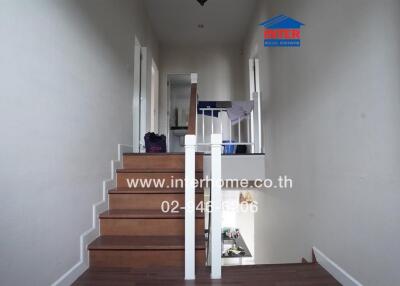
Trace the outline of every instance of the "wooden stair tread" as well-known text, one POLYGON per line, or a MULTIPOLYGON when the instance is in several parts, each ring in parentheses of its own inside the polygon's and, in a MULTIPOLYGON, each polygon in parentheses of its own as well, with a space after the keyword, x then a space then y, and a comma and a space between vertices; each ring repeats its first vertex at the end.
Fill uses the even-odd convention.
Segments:
MULTIPOLYGON (((120 188, 115 188, 108 191, 109 194, 184 194, 185 190, 182 188, 128 188, 118 187, 120 188)), ((198 193, 204 193, 203 189, 196 189, 195 192, 198 193)))
MULTIPOLYGON (((120 210, 119 208, 114 210, 108 210, 100 214, 100 219, 166 219, 183 218, 185 217, 185 213, 183 209, 179 209, 177 213, 165 213, 160 210, 154 210, 144 209, 146 210, 129 209, 125 210, 125 209, 120 210)), ((204 213, 196 212, 196 218, 204 218, 204 213)))
POLYGON ((266 285, 291 285, 304 286, 309 285, 319 286, 323 285, 328 286, 341 286, 323 267, 317 264, 282 264, 280 265, 247 265, 223 267, 223 274, 221 280, 212 280, 210 276, 210 267, 196 267, 196 281, 184 281, 184 267, 152 267, 145 269, 119 268, 100 268, 90 267, 72 286, 103 285, 200 285, 204 286, 209 285, 226 285, 243 286, 266 285))
MULTIPOLYGON (((123 169, 117 169, 116 172, 119 173, 155 173, 153 174, 162 173, 183 173, 186 171, 183 169, 167 169, 169 168, 163 169, 146 169, 134 168, 136 169, 129 168, 125 168, 123 169)), ((203 173, 203 170, 199 170, 199 169, 194 172, 198 173, 203 173)))
MULTIPOLYGON (((166 153, 123 153, 124 156, 170 156, 168 155, 174 156, 179 155, 183 156, 186 154, 183 152, 170 152, 166 153)), ((197 152, 194 154, 199 155, 204 155, 204 153, 202 152, 197 152)))
MULTIPOLYGON (((185 242, 184 236, 142 236, 144 237, 136 236, 100 236, 89 245, 88 248, 90 250, 184 250, 184 246, 185 242)), ((199 235, 200 236, 196 236, 196 249, 205 249, 205 242, 204 237, 199 235)))

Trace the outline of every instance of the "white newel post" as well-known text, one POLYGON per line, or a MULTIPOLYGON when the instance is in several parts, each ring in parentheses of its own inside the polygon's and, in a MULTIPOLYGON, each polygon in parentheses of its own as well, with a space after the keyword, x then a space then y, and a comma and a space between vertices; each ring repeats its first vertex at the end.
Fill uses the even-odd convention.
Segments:
POLYGON ((211 177, 212 181, 211 188, 211 211, 212 211, 210 240, 211 248, 211 279, 221 279, 221 210, 221 164, 222 142, 222 134, 211 134, 211 177))
POLYGON ((185 280, 195 280, 195 163, 196 141, 196 135, 186 135, 185 138, 185 280))

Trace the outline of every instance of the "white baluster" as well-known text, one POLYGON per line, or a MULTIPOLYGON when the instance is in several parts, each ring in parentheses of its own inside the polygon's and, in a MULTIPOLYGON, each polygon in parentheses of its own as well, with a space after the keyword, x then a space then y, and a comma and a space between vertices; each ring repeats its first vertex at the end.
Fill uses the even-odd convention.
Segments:
POLYGON ((202 111, 202 142, 205 143, 205 121, 204 108, 202 111))
POLYGON ((212 214, 210 239, 211 245, 211 279, 221 279, 221 172, 221 162, 222 142, 222 138, 221 134, 211 134, 211 176, 212 180, 211 195, 212 214))
POLYGON ((232 122, 229 118, 229 141, 231 144, 232 140, 232 122))
POLYGON ((239 133, 238 137, 239 139, 238 140, 240 144, 241 142, 241 117, 239 117, 238 126, 238 133, 239 133))
POLYGON ((248 114, 246 118, 247 124, 247 143, 250 143, 250 118, 248 114))
POLYGON ((196 141, 196 135, 186 135, 185 138, 185 280, 195 280, 195 163, 196 141))
POLYGON ((221 110, 218 117, 220 118, 220 132, 222 136, 223 133, 223 114, 221 110))
POLYGON ((214 111, 215 110, 211 109, 211 126, 212 124, 211 128, 212 126, 211 130, 211 134, 215 133, 214 132, 214 111))

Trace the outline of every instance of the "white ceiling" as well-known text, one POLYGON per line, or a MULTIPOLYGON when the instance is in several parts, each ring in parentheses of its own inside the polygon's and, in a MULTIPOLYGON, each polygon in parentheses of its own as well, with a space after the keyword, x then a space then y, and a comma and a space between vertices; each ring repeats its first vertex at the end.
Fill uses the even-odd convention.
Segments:
POLYGON ((161 44, 175 46, 185 45, 186 46, 203 44, 222 44, 239 43, 243 40, 254 11, 256 0, 209 0, 203 7, 195 0, 147 0, 145 1, 149 16, 156 34, 161 44), (204 24, 204 29, 198 28, 198 24, 204 24))

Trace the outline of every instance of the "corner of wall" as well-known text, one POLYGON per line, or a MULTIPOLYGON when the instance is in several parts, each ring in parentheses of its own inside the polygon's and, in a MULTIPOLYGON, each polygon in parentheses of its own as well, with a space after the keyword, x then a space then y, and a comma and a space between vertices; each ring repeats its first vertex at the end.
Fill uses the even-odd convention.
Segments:
POLYGON ((314 245, 313 249, 317 262, 328 272, 338 281, 343 285, 346 286, 364 286, 354 278, 338 265, 323 253, 317 248, 314 245))

